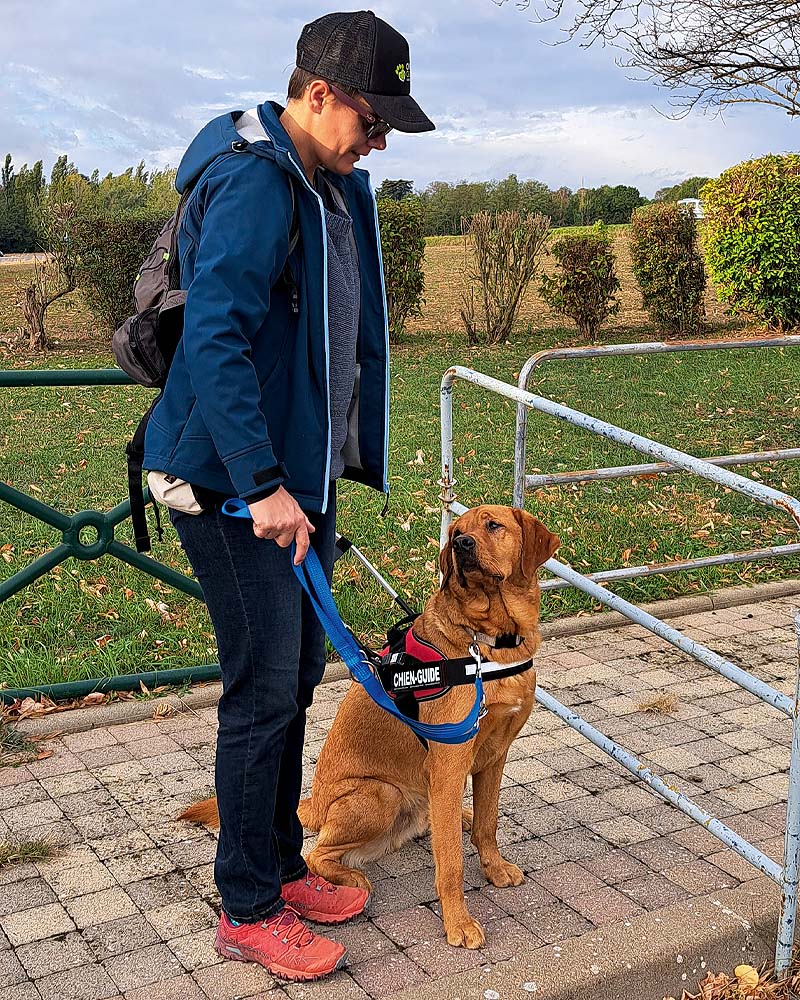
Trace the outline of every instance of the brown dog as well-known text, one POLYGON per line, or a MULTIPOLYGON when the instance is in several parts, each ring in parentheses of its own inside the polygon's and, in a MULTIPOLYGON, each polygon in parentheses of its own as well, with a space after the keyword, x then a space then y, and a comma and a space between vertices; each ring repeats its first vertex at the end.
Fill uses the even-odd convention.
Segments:
MULTIPOLYGON (((430 743, 427 753, 410 729, 377 706, 359 685, 353 684, 340 707, 317 763, 311 796, 300 803, 298 814, 305 828, 319 831, 318 842, 306 860, 311 870, 336 883, 370 887, 365 875, 355 869, 431 828, 438 894, 449 944, 477 948, 484 943, 483 929, 467 910, 463 892, 462 817, 461 803, 468 774, 473 776, 474 814, 471 839, 477 849, 486 878, 497 887, 521 884, 522 870, 501 858, 496 841, 499 789, 508 749, 532 711, 536 679, 533 670, 485 683, 487 714, 481 721, 478 737, 460 746, 430 743)), ((454 523, 440 559, 443 578, 440 591, 429 600, 413 627, 415 636, 437 647, 447 658, 465 657, 476 631, 491 637, 510 632, 525 638, 516 649, 479 648, 484 659, 507 664, 533 656, 541 642, 538 632, 539 594, 536 569, 554 553, 560 541, 528 512, 487 504, 468 511, 454 523)), ((465 716, 475 697, 470 685, 453 688, 440 699, 420 703, 420 720, 431 723, 452 722, 465 716)))
MULTIPOLYGON (((297 813, 306 828, 319 831, 317 843, 307 859, 310 869, 335 883, 369 887, 369 880, 357 868, 431 829, 438 892, 448 943, 476 949, 484 943, 483 929, 467 910, 463 891, 462 802, 467 776, 472 775, 474 814, 471 836, 487 879, 496 886, 520 885, 523 871, 501 857, 496 841, 499 789, 508 750, 533 708, 536 678, 534 669, 485 684, 487 712, 474 739, 456 746, 430 742, 427 752, 408 727, 375 704, 360 685, 353 683, 341 705, 317 763, 310 797, 301 802, 297 813)), ((517 648, 495 649, 479 643, 482 659, 508 664, 534 656, 540 643, 537 568, 556 551, 560 541, 530 514, 509 507, 486 505, 469 510, 454 523, 440 558, 442 587, 428 602, 413 627, 415 636, 439 649, 446 658, 465 657, 476 633, 492 636, 510 633, 524 638, 517 648)), ((453 722, 466 716, 474 700, 473 686, 455 686, 439 699, 420 703, 420 721, 431 723, 453 722)), ((216 814, 214 799, 191 807, 182 818, 209 822, 216 814)))

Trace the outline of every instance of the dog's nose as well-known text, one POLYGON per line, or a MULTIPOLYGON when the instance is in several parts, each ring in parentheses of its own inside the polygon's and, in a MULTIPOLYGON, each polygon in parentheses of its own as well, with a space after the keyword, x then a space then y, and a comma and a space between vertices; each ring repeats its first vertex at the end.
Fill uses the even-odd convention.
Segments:
POLYGON ((472 536, 465 534, 460 534, 455 537, 453 544, 455 549, 462 552, 472 552, 475 548, 475 540, 472 536))

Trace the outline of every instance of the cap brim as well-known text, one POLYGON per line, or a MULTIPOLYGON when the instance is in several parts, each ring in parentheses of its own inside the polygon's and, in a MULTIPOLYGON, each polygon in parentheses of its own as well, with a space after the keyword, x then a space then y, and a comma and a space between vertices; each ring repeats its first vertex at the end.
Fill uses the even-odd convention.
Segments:
POLYGON ((393 129, 403 132, 413 133, 435 130, 435 124, 427 117, 414 99, 410 96, 397 96, 374 94, 360 91, 361 95, 365 99, 376 114, 391 125, 393 129))

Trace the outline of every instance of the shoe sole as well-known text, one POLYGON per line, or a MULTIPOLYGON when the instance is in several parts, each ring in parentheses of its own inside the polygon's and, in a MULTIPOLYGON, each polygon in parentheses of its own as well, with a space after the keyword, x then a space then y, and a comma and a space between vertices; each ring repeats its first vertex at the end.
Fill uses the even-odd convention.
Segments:
POLYGON ((371 899, 371 895, 369 895, 361 908, 349 913, 341 914, 332 914, 321 911, 316 911, 312 910, 304 911, 297 907, 297 903, 292 903, 288 904, 302 919, 325 925, 338 925, 346 922, 365 912, 371 899))
POLYGON ((303 982, 319 980, 339 970, 347 962, 348 953, 346 950, 331 969, 313 974, 308 974, 286 969, 274 963, 268 963, 257 957, 257 953, 245 954, 245 950, 236 945, 229 946, 215 940, 215 952, 225 959, 258 964, 264 968, 271 974, 281 979, 293 982, 303 982))

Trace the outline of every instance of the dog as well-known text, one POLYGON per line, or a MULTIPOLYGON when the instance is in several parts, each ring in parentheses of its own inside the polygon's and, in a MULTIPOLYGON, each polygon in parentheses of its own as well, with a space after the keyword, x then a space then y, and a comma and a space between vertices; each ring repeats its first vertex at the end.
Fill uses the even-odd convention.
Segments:
MULTIPOLYGON (((486 715, 481 719, 478 734, 466 743, 453 745, 430 742, 426 749, 409 727, 376 705, 359 684, 352 685, 340 706, 317 763, 310 796, 299 803, 298 815, 305 829, 319 832, 317 842, 306 860, 310 870, 335 883, 372 888, 360 867, 430 830, 435 867, 435 885, 441 904, 448 944, 478 949, 486 940, 480 923, 468 913, 463 888, 462 822, 469 829, 487 880, 497 887, 516 886, 524 881, 523 871, 500 855, 496 838, 500 785, 508 750, 533 710, 536 674, 530 670, 485 683, 486 715), (474 815, 461 810, 466 781, 472 775, 474 815)), ((440 556, 441 584, 412 625, 415 639, 436 647, 446 659, 466 656, 477 632, 485 638, 511 634, 522 640, 515 648, 493 648, 485 642, 477 642, 483 660, 511 664, 534 656, 541 642, 538 627, 540 597, 536 570, 557 550, 560 540, 528 512, 499 505, 483 505, 465 512, 452 526, 440 556)), ((453 686, 440 698, 418 702, 421 722, 442 723, 465 717, 474 700, 474 686, 453 686)), ((214 799, 189 808, 181 818, 208 822, 216 813, 214 799)))

